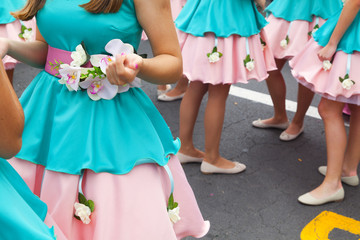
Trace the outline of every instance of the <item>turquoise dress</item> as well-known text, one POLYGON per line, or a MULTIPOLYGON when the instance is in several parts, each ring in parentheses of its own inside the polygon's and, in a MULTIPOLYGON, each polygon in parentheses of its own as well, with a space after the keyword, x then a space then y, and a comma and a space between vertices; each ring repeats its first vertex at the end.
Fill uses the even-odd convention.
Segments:
MULTIPOLYGON (((337 51, 342 51, 346 53, 351 54, 355 51, 360 51, 360 11, 356 16, 351 25, 350 25, 340 41, 337 47, 337 51)), ((340 10, 338 13, 329 18, 327 22, 314 34, 314 38, 317 43, 322 46, 326 46, 335 28, 341 13, 340 10)))
POLYGON ((0 158, 0 224, 1 228, 0 235, 0 239, 5 240, 27 240, 31 239, 42 240, 54 240, 55 237, 53 229, 49 229, 43 222, 46 216, 47 210, 47 206, 38 197, 34 195, 26 185, 26 184, 6 160, 0 158))
MULTIPOLYGON (((115 174, 125 174, 131 171, 135 165, 146 163, 155 163, 162 166, 167 164, 170 154, 176 154, 180 146, 179 140, 173 138, 169 128, 160 114, 146 94, 139 88, 132 88, 128 91, 118 94, 111 100, 104 100, 94 101, 89 98, 86 91, 70 92, 65 85, 59 84, 58 78, 42 70, 35 78, 24 92, 20 99, 25 115, 25 127, 23 135, 23 146, 17 157, 44 166, 48 170, 80 175, 84 169, 90 169, 97 173, 104 172, 115 174)), ((45 6, 39 11, 36 17, 39 30, 46 41, 52 47, 68 51, 74 51, 76 46, 83 41, 90 55, 95 54, 106 54, 104 47, 111 39, 120 39, 125 43, 129 43, 137 50, 140 40, 142 29, 137 20, 133 1, 129 0, 123 1, 120 11, 110 14, 93 14, 86 11, 78 5, 86 3, 89 0, 53 0, 46 2, 45 6)))
POLYGON ((223 1, 215 0, 188 0, 179 15, 175 21, 176 27, 183 32, 190 34, 194 36, 203 37, 205 33, 210 32, 214 33, 218 37, 228 37, 231 35, 236 34, 244 37, 248 37, 259 33, 260 31, 267 23, 261 14, 257 10, 253 0, 221 0, 223 1))
POLYGON ((284 19, 288 21, 303 20, 307 21, 312 22, 314 16, 320 17, 324 19, 328 19, 332 15, 336 13, 342 6, 342 0, 281 0, 275 0, 264 10, 268 14, 272 13, 275 17, 284 19))
POLYGON ((25 5, 26 1, 27 0, 1 0, 0 3, 0 24, 5 24, 10 23, 16 20, 10 13, 11 12, 18 10, 19 10, 25 5))

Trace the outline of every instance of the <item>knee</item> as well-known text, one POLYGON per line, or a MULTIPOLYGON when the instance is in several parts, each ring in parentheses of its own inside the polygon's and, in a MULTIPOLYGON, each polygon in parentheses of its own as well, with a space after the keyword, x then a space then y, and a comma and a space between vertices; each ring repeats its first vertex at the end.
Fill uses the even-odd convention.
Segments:
MULTIPOLYGON (((335 107, 328 101, 320 101, 318 108, 318 111, 320 115, 323 120, 331 119, 338 116, 339 114, 336 107, 335 107)), ((341 116, 341 112, 340 110, 340 114, 341 116)))

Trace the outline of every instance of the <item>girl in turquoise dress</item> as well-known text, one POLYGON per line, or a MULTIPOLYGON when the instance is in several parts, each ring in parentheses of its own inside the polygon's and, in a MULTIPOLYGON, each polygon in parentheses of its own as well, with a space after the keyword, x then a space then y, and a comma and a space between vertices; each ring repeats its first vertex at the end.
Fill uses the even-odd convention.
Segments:
POLYGON ((26 240, 30 239, 51 240, 55 239, 53 229, 49 229, 44 222, 47 210, 46 206, 38 197, 33 194, 22 179, 4 158, 9 158, 13 156, 20 150, 21 144, 21 136, 24 124, 24 116, 16 95, 7 77, 3 64, 0 61, 0 88, 2 93, 0 97, 0 130, 1 134, 0 143, 0 222, 1 229, 0 234, 0 239, 5 240, 26 240))
MULTIPOLYGON (((32 20, 22 22, 14 18, 10 13, 11 12, 18 10, 25 4, 26 0, 2 0, 0 3, 0 37, 2 37, 20 41, 31 41, 35 39, 35 29, 36 25, 35 22, 35 18, 31 19, 32 20)), ((10 81, 12 82, 14 69, 18 61, 6 55, 3 61, 4 65, 10 81)))
POLYGON ((311 205, 320 205, 330 202, 343 200, 345 195, 342 183, 355 187, 359 185, 359 179, 357 173, 360 157, 360 76, 359 66, 360 62, 360 0, 347 0, 342 10, 333 16, 316 32, 314 36, 300 53, 290 61, 293 74, 301 84, 322 96, 318 109, 324 123, 327 149, 327 166, 319 167, 319 172, 326 176, 320 186, 298 198, 301 203, 311 205), (349 135, 347 136, 342 112, 345 102, 349 105, 351 112, 349 135))
POLYGON ((225 105, 231 84, 240 83, 246 83, 251 79, 262 81, 268 77, 267 71, 276 69, 274 58, 269 47, 265 47, 266 35, 261 31, 267 23, 263 16, 259 13, 253 0, 234 1, 230 0, 223 1, 211 0, 188 0, 175 22, 176 26, 179 30, 179 38, 182 51, 184 66, 184 76, 191 82, 180 105, 180 127, 179 134, 182 144, 178 157, 182 163, 191 162, 201 162, 201 172, 205 174, 216 173, 232 174, 241 172, 245 170, 245 165, 236 161, 230 161, 220 155, 220 142, 225 112, 225 105), (204 120, 205 132, 205 151, 203 152, 194 146, 193 139, 193 132, 201 101, 207 92, 208 97, 204 120))
POLYGON ((23 146, 19 154, 11 162, 31 189, 47 204, 58 238, 79 240, 86 239, 179 239, 186 236, 203 237, 209 229, 209 223, 203 219, 190 186, 175 155, 181 143, 171 135, 169 128, 151 101, 139 87, 139 77, 156 84, 172 83, 181 75, 181 57, 168 1, 164 0, 151 1, 145 0, 71 0, 32 0, 14 16, 26 20, 36 14, 38 29, 36 42, 24 43, 1 39, 0 55, 8 54, 33 66, 44 68, 35 78, 24 92, 20 100, 25 112, 25 126, 23 136, 23 146), (154 52, 154 58, 144 59, 132 52, 138 47, 143 28, 148 36, 154 52))
POLYGON ((298 87, 297 110, 290 124, 287 116, 285 103, 286 97, 286 86, 281 71, 286 62, 299 53, 311 37, 312 33, 316 31, 327 19, 341 9, 342 5, 342 0, 303 0, 299 1, 289 0, 274 0, 265 10, 268 15, 267 19, 270 23, 265 28, 269 40, 268 45, 272 50, 276 59, 278 70, 269 73, 269 77, 266 81, 273 103, 274 109, 274 113, 273 117, 266 119, 260 119, 253 121, 252 126, 260 128, 276 128, 284 130, 280 135, 280 140, 285 141, 290 141, 295 139, 304 131, 304 118, 313 98, 314 93, 306 88, 299 84, 298 87))

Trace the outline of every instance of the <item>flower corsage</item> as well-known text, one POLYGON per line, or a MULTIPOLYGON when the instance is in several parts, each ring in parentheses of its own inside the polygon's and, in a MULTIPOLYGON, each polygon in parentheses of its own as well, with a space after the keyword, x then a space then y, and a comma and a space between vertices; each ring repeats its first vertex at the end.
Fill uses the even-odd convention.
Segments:
POLYGON ((255 66, 254 59, 251 59, 250 54, 247 54, 246 58, 243 60, 245 68, 250 72, 251 71, 255 68, 255 66))
POLYGON ((26 42, 31 41, 33 37, 33 33, 32 28, 27 28, 25 25, 21 24, 21 33, 18 34, 19 38, 20 38, 26 41, 26 42))
POLYGON ((280 45, 283 49, 286 49, 290 41, 289 36, 288 34, 285 39, 281 40, 280 45))
POLYGON ((339 81, 340 81, 343 88, 347 90, 350 90, 355 83, 354 81, 349 78, 349 74, 347 74, 343 77, 345 78, 339 77, 339 81))
POLYGON ((313 36, 314 33, 320 28, 319 24, 316 24, 313 29, 313 30, 308 33, 308 34, 310 37, 313 36))
POLYGON ((55 60, 55 64, 50 62, 52 68, 58 69, 59 73, 62 76, 58 83, 66 85, 69 91, 87 90, 88 97, 95 101, 102 99, 110 100, 118 93, 124 92, 128 91, 130 87, 140 87, 141 83, 140 79, 136 78, 131 84, 126 84, 122 86, 112 85, 108 80, 106 74, 106 69, 109 64, 114 61, 117 54, 125 55, 134 53, 133 47, 129 44, 124 43, 119 39, 113 39, 106 44, 105 50, 112 55, 99 54, 90 56, 87 52, 83 42, 77 46, 75 51, 71 53, 71 58, 74 60, 69 64, 64 64, 55 60), (82 66, 90 61, 92 67, 89 68, 81 67, 82 66))
POLYGON ((92 212, 94 211, 95 205, 94 207, 94 202, 91 200, 87 200, 83 194, 79 192, 78 199, 79 202, 74 204, 75 211, 74 216, 76 219, 80 220, 85 224, 89 224, 91 221, 90 217, 92 212))
POLYGON ((212 51, 211 53, 207 53, 207 56, 210 63, 214 63, 218 62, 223 55, 222 53, 217 51, 217 46, 215 46, 212 51))
POLYGON ((169 217, 172 223, 174 224, 180 220, 180 209, 177 202, 174 201, 173 193, 171 193, 171 194, 168 201, 168 205, 167 209, 169 217))

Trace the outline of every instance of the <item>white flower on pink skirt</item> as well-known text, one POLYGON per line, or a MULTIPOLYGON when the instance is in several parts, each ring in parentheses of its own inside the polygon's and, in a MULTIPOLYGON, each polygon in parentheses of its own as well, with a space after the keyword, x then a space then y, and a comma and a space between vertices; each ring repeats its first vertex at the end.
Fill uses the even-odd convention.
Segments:
POLYGON ((89 224, 91 221, 90 217, 91 213, 91 209, 87 206, 83 204, 79 203, 75 203, 74 205, 75 211, 75 216, 79 217, 81 221, 85 224, 89 224))
POLYGON ((344 78, 339 77, 339 81, 340 81, 343 88, 347 90, 350 90, 355 83, 354 81, 349 78, 349 74, 346 74, 344 77, 344 78))
POLYGON ((286 49, 288 45, 290 40, 288 34, 285 39, 281 40, 280 45, 283 49, 286 49))
POLYGON ((179 221, 180 219, 181 221, 180 213, 180 209, 178 205, 177 207, 173 209, 169 209, 168 212, 169 217, 172 223, 175 223, 179 221))
POLYGON ((325 60, 324 62, 323 60, 323 69, 326 71, 331 69, 332 65, 332 64, 329 60, 325 60))

